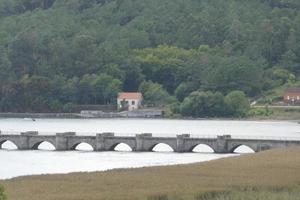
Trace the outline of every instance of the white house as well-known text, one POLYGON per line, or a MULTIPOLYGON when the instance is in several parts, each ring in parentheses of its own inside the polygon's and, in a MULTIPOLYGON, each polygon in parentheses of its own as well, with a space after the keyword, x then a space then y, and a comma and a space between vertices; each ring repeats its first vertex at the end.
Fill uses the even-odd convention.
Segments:
POLYGON ((134 110, 139 109, 142 105, 143 98, 141 93, 135 92, 123 92, 118 94, 117 102, 118 106, 118 109, 130 110, 134 110))

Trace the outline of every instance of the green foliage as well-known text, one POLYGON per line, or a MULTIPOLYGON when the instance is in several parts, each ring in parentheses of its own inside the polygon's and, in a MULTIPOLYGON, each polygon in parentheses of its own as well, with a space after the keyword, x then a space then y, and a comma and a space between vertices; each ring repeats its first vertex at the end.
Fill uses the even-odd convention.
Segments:
POLYGON ((168 195, 162 194, 158 195, 149 196, 147 199, 148 200, 169 200, 168 195))
POLYGON ((184 82, 182 83, 176 88, 175 93, 176 96, 179 101, 183 101, 185 97, 186 97, 192 92, 196 90, 198 88, 195 88, 195 84, 191 83, 186 83, 184 82))
POLYGON ((203 193, 195 196, 195 200, 242 200, 240 199, 247 200, 272 200, 276 199, 285 200, 291 200, 298 199, 298 198, 300 194, 299 190, 299 186, 295 186, 291 188, 268 188, 250 187, 234 189, 230 191, 216 191, 203 193))
POLYGON ((208 92, 194 92, 189 95, 189 96, 185 98, 180 107, 181 114, 185 116, 202 117, 215 117, 224 115, 224 110, 225 106, 224 101, 224 97, 221 93, 217 92, 218 93, 208 92))
POLYGON ((6 193, 5 195, 4 189, 1 185, 0 188, 0 200, 7 200, 6 193))
POLYGON ((296 79, 295 81, 295 75, 293 74, 289 71, 285 69, 281 68, 275 68, 273 72, 274 78, 280 81, 279 84, 280 85, 284 85, 282 84, 288 83, 292 84, 295 83, 296 79))
POLYGON ((214 192, 207 192, 200 194, 195 197, 195 200, 212 200, 223 199, 224 197, 229 195, 231 193, 229 192, 218 192, 212 191, 214 192))
POLYGON ((265 108, 253 108, 249 110, 247 115, 251 117, 264 116, 269 116, 273 114, 275 112, 267 106, 263 107, 265 108))
POLYGON ((206 92, 201 92, 195 91, 197 92, 192 92, 189 96, 184 99, 180 106, 180 110, 181 114, 185 116, 202 117, 223 117, 227 116, 240 117, 245 117, 247 113, 250 108, 249 102, 244 93, 240 91, 235 91, 231 92, 225 97, 219 92, 214 93, 210 91, 206 92))
POLYGON ((63 105, 63 112, 68 113, 72 113, 74 111, 74 107, 75 107, 73 103, 65 103, 67 104, 63 105))
POLYGON ((239 90, 243 91, 248 94, 252 95, 258 93, 260 90, 260 83, 262 80, 262 73, 263 65, 259 63, 252 61, 245 57, 230 57, 228 58, 217 58, 216 60, 212 60, 212 65, 214 65, 213 69, 209 68, 206 69, 203 75, 203 79, 204 85, 203 87, 207 87, 207 89, 212 89, 224 92, 224 93, 228 93, 233 90, 239 90))
POLYGON ((228 0, 205 0, 201 1, 187 0, 165 0, 163 4, 158 0, 129 0, 125 1, 111 0, 0 0, 0 111, 25 112, 47 112, 63 110, 66 104, 108 104, 115 103, 117 91, 137 91, 145 81, 161 85, 162 89, 155 85, 157 90, 162 90, 161 97, 151 97, 153 93, 147 97, 152 105, 161 105, 169 102, 168 96, 175 96, 180 103, 194 91, 210 91, 227 94, 235 90, 242 91, 250 97, 256 97, 264 92, 286 84, 293 85, 300 77, 300 3, 296 0, 254 0, 250 1, 228 0))
POLYGON ((169 117, 176 118, 181 117, 180 112, 180 103, 178 102, 174 102, 170 104, 169 104, 165 107, 164 108, 164 117, 169 117))
POLYGON ((230 116, 241 117, 245 117, 247 113, 250 108, 250 104, 244 92, 240 91, 231 91, 225 98, 225 103, 227 111, 227 112, 230 116))
POLYGON ((152 81, 147 81, 149 82, 144 81, 146 82, 141 83, 139 90, 143 95, 145 104, 147 105, 154 106, 162 106, 172 102, 174 100, 168 93, 161 85, 157 83, 153 83, 152 81))

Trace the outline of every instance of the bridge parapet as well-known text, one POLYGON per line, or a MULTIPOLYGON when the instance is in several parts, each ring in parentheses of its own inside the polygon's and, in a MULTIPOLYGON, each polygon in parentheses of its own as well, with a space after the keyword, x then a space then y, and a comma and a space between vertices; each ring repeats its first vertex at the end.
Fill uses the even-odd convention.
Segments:
POLYGON ((21 136, 36 136, 40 133, 37 131, 29 131, 25 132, 21 132, 21 136))
POLYGON ((140 137, 153 137, 153 134, 151 133, 141 133, 143 134, 138 134, 135 136, 140 137))
POLYGON ((76 132, 64 132, 62 133, 56 133, 56 136, 61 137, 75 136, 76 136, 76 132))
POLYGON ((189 134, 181 134, 176 136, 178 138, 190 138, 192 136, 189 134))

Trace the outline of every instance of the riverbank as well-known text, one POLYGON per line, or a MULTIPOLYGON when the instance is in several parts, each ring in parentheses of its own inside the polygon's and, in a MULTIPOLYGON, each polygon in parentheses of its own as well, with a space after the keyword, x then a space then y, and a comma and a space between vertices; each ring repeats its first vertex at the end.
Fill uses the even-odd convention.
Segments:
POLYGON ((48 175, 21 177, 0 182, 4 185, 9 198, 9 200, 48 200, 58 199, 62 200, 81 199, 98 200, 104 199, 108 200, 112 199, 133 200, 155 199, 168 200, 166 199, 200 200, 202 195, 208 192, 233 191, 239 192, 243 188, 260 188, 253 190, 257 192, 266 190, 271 194, 275 191, 284 191, 284 188, 297 187, 295 192, 299 191, 297 184, 300 183, 300 148, 294 148, 290 149, 280 149, 253 154, 216 160, 208 162, 195 164, 163 167, 154 167, 135 169, 123 169, 104 172, 86 173, 75 173, 63 175, 48 175))
POLYGON ((250 114, 249 118, 252 119, 252 118, 258 120, 276 120, 295 121, 300 122, 300 111, 299 106, 295 107, 280 107, 276 106, 278 107, 257 107, 249 111, 253 113, 252 117, 250 114))
POLYGON ((80 116, 80 113, 0 113, 0 118, 68 118, 72 119, 73 118, 84 118, 80 116))
POLYGON ((163 118, 163 111, 159 109, 141 109, 137 110, 118 112, 104 112, 100 110, 83 110, 79 113, 8 113, 0 113, 0 118, 29 118, 33 119, 38 118, 76 118, 74 119, 81 118, 95 118, 93 119, 102 118, 163 118))
POLYGON ((178 120, 231 120, 252 121, 256 121, 260 120, 267 121, 285 121, 300 122, 300 110, 289 109, 285 110, 281 109, 274 109, 268 114, 261 113, 261 114, 250 115, 250 116, 243 118, 197 118, 177 116, 168 117, 164 116, 157 116, 153 117, 147 116, 148 117, 120 115, 110 114, 106 114, 101 117, 97 116, 93 116, 79 113, 0 113, 0 118, 26 118, 37 119, 41 118, 62 119, 100 119, 121 118, 126 119, 130 118, 135 119, 166 119, 173 120, 171 119, 178 120))

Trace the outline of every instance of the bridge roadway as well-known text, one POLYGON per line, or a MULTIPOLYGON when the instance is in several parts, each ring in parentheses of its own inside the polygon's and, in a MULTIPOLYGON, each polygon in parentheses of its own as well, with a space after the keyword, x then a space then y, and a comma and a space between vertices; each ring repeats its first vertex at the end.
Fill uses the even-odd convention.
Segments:
POLYGON ((30 131, 28 132, 24 132, 18 135, 12 134, 0 134, 0 149, 5 141, 9 141, 13 142, 19 150, 31 150, 38 149, 39 145, 44 142, 48 142, 52 144, 57 151, 62 151, 75 150, 78 145, 82 143, 86 143, 92 146, 95 151, 113 151, 116 146, 122 143, 126 144, 134 151, 141 152, 152 151, 157 144, 163 143, 168 145, 176 152, 192 152, 195 147, 200 144, 204 144, 207 145, 213 149, 215 153, 233 153, 235 149, 242 145, 248 146, 256 152, 270 149, 296 146, 300 146, 300 140, 286 140, 264 139, 237 139, 233 138, 229 135, 218 136, 215 138, 201 138, 200 136, 192 137, 188 134, 184 134, 171 137, 155 137, 150 134, 138 134, 134 136, 117 136, 113 133, 106 133, 96 134, 96 136, 78 136, 75 132, 57 133, 54 135, 39 135, 38 132, 30 131))

